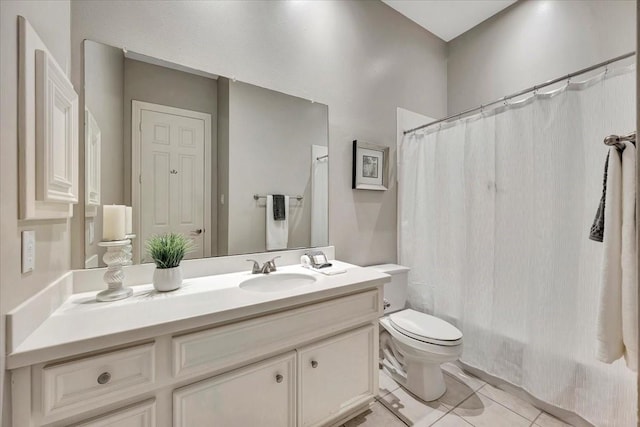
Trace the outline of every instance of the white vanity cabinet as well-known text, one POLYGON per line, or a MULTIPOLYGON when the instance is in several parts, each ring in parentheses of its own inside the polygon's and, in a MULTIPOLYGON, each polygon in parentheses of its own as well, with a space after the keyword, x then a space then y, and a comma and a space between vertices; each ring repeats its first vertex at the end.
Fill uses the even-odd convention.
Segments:
POLYGON ((371 401, 375 395, 377 370, 374 362, 377 351, 377 328, 371 324, 301 348, 293 352, 199 382, 176 390, 173 396, 173 427, 219 426, 234 427, 256 426, 265 427, 300 427, 321 426, 336 420, 371 401))
POLYGON ((377 391, 378 318, 381 311, 383 281, 376 281, 354 291, 331 294, 295 305, 224 321, 195 324, 160 335, 137 335, 135 341, 112 342, 112 347, 85 353, 78 352, 51 360, 42 360, 11 369, 13 427, 60 427, 65 426, 102 427, 249 427, 302 427, 338 425, 368 408, 377 391))

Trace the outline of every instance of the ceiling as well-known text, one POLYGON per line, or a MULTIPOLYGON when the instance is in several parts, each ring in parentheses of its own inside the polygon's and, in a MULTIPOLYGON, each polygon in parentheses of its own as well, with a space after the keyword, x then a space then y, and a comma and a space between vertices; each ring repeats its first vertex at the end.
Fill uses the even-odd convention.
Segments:
POLYGON ((518 0, 381 0, 385 3, 440 38, 447 42, 476 26, 485 20, 516 2, 518 0))

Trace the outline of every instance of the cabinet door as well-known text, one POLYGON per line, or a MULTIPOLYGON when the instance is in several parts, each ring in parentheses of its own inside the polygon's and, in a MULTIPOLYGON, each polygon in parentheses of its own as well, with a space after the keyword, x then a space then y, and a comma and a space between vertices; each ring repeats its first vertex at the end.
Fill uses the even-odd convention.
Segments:
POLYGON ((365 403, 373 398, 377 385, 376 367, 374 363, 374 357, 377 353, 377 337, 374 325, 368 326, 331 338, 304 348, 298 351, 298 404, 299 411, 298 415, 299 425, 304 427, 320 425, 365 403))
POLYGON ((295 367, 295 351, 285 355, 255 364, 178 389, 174 393, 174 427, 246 427, 250 426, 271 427, 295 427, 296 394, 295 367))
POLYGON ((77 425, 76 427, 156 427, 155 414, 155 400, 151 400, 125 409, 119 410, 84 423, 77 425))

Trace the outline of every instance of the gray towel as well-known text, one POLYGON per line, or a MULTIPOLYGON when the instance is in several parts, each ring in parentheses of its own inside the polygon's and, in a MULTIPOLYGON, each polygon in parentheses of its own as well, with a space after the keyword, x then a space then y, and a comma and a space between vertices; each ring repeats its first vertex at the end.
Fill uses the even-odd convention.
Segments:
POLYGON ((274 220, 278 221, 286 219, 285 206, 285 195, 273 195, 273 210, 274 220))
POLYGON ((606 156, 604 171, 602 195, 600 201, 594 220, 590 230, 589 239, 599 242, 603 242, 604 228, 605 210, 606 196, 607 176, 609 156, 610 152, 606 156))

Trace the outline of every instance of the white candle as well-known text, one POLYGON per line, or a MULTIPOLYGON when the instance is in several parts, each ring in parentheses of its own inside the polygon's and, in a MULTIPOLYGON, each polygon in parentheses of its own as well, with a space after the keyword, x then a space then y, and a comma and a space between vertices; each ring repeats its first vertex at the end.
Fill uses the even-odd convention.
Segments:
POLYGON ((133 234, 132 223, 132 207, 126 205, 125 210, 125 231, 127 235, 133 234))
POLYGON ((125 205, 105 205, 103 208, 103 234, 102 239, 105 241, 124 240, 126 235, 125 220, 125 205))

